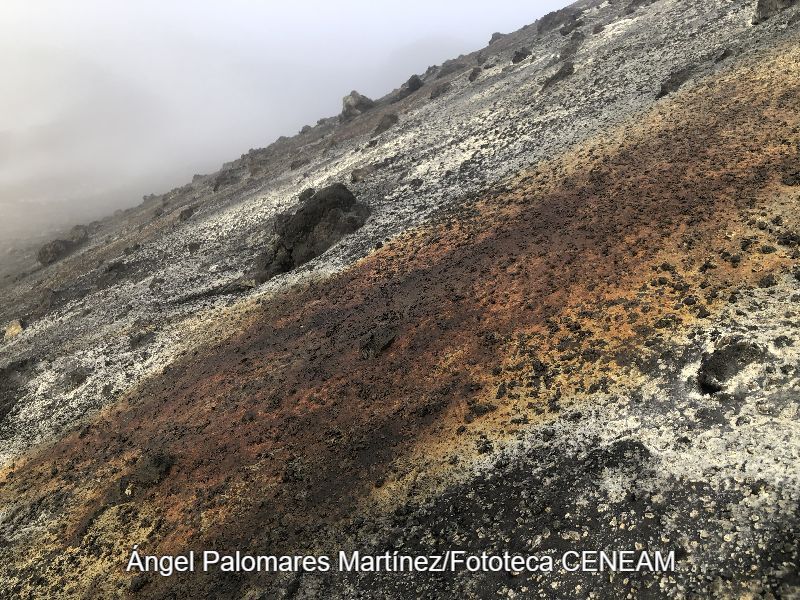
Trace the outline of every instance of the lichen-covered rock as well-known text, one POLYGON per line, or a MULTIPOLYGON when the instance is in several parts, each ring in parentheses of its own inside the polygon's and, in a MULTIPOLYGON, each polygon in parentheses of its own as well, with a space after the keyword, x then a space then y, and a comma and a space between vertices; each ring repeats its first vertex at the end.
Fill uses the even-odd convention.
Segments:
POLYGON ((342 103, 343 107, 340 116, 340 121, 345 122, 353 119, 376 106, 374 101, 354 90, 350 94, 344 97, 342 103))
POLYGON ((24 324, 19 320, 14 320, 8 324, 5 328, 4 333, 4 341, 10 341, 19 336, 23 332, 24 328, 24 324))

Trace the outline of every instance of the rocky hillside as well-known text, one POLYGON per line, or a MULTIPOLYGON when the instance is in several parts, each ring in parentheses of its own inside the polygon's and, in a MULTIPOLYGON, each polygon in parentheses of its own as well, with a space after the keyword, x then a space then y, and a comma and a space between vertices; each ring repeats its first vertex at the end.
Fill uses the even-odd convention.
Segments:
POLYGON ((585 0, 510 34, 494 34, 486 48, 419 73, 380 100, 353 92, 344 99, 342 113, 226 164, 221 170, 22 254, 2 281, 0 375, 0 596, 15 598, 800 598, 800 8, 787 0, 585 0), (258 555, 437 554, 452 552, 559 556, 570 550, 674 551, 675 570, 624 572, 498 570, 419 573, 312 571, 175 573, 169 576, 125 570, 135 544, 144 556, 209 551, 258 555))

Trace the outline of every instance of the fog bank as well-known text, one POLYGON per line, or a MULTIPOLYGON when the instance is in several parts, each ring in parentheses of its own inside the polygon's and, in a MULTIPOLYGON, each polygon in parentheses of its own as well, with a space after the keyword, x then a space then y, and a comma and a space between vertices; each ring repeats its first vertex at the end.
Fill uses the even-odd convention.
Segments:
POLYGON ((373 97, 384 95, 417 71, 484 46, 493 31, 512 31, 567 2, 521 2, 517 0, 424 2, 417 0, 388 5, 362 0, 280 3, 254 0, 142 2, 87 0, 4 0, 0 9, 0 187, 0 239, 25 238, 137 204, 145 193, 164 191, 189 180, 194 173, 210 172, 251 148, 265 146, 281 135, 290 135, 321 117, 339 113, 341 97, 354 88, 373 97))

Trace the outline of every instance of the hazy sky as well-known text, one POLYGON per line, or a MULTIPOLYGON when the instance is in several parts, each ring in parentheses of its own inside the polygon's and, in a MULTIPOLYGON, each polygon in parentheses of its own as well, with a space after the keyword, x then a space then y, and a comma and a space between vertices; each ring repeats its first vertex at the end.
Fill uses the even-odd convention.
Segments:
POLYGON ((341 98, 353 88, 376 98, 399 86, 410 74, 485 45, 493 31, 509 32, 568 2, 561 0, 537 2, 514 0, 411 0, 383 5, 373 0, 302 1, 232 0, 0 0, 0 212, 0 238, 51 222, 91 218, 138 203, 144 193, 161 192, 190 180, 191 174, 210 172, 253 147, 264 147, 280 135, 293 135, 302 125, 339 113, 341 98))

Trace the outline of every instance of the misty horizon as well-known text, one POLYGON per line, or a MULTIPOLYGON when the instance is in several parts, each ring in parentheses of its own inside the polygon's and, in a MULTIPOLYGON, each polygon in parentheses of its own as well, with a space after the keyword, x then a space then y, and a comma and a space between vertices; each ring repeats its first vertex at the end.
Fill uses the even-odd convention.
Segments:
POLYGON ((511 32, 566 4, 562 1, 527 4, 516 1, 494 3, 490 15, 479 2, 405 3, 403 13, 388 17, 363 0, 352 0, 334 5, 309 2, 277 7, 247 0, 224 3, 141 3, 134 5, 84 0, 66 6, 53 2, 30 4, 13 0, 0 8, 0 53, 7 88, 0 98, 0 201, 5 217, 0 225, 0 239, 22 239, 104 216, 139 203, 144 195, 163 192, 189 181, 194 173, 210 173, 252 148, 265 147, 282 135, 295 135, 302 126, 339 113, 342 97, 354 89, 374 98, 388 94, 413 74, 486 45, 493 31, 511 32))

